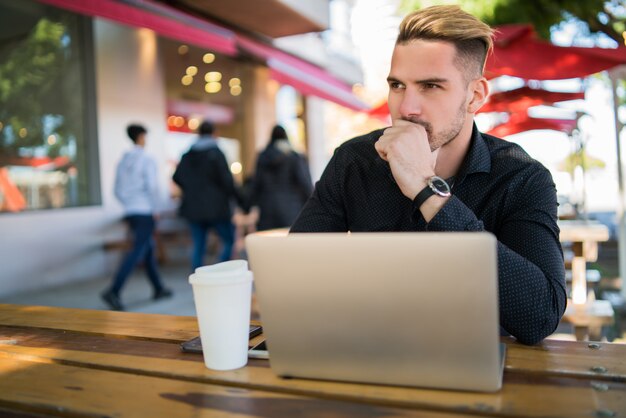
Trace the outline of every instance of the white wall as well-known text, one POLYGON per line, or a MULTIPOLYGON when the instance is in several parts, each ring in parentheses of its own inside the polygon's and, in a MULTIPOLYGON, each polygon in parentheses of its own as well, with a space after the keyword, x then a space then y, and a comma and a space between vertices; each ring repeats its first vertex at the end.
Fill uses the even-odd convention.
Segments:
MULTIPOLYGON (((132 146, 124 131, 128 123, 135 122, 144 124, 148 130, 147 151, 156 157, 161 168, 165 167, 165 146, 166 120, 164 84, 155 34, 151 31, 134 29, 97 19, 94 23, 97 90, 98 143, 99 147, 102 200, 102 206, 38 211, 29 213, 7 214, 0 215, 0 296, 62 283, 112 275, 116 265, 102 250, 104 240, 123 235, 124 229, 118 224, 123 212, 112 194, 115 166, 122 153, 132 146)), ((168 180, 166 171, 162 169, 163 201, 167 201, 165 189, 168 180)))
POLYGON ((107 213, 116 212, 116 217, 121 216, 121 208, 113 194, 113 188, 116 165, 124 152, 133 146, 126 134, 126 126, 131 123, 143 124, 148 130, 146 150, 159 162, 163 200, 165 204, 166 198, 165 188, 168 180, 164 167, 166 162, 166 148, 164 144, 166 133, 166 106, 165 87, 155 33, 146 29, 134 29, 107 21, 98 19, 95 23, 98 124, 101 182, 103 205, 107 213))
POLYGON ((104 226, 101 207, 90 208, 40 211, 20 214, 3 214, 0 218, 0 231, 2 231, 0 241, 0 296, 19 292, 24 290, 41 288, 66 281, 93 277, 102 267, 104 258, 99 245, 104 226))
POLYGON ((318 181, 322 174, 329 160, 326 150, 325 143, 326 145, 325 131, 324 108, 325 104, 323 99, 318 98, 314 96, 308 96, 306 99, 306 117, 308 152, 309 166, 313 182, 318 181))

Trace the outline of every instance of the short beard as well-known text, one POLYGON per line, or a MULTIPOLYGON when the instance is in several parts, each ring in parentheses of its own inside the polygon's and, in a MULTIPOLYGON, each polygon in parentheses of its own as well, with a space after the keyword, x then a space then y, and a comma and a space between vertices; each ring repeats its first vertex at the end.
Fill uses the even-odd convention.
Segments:
POLYGON ((417 117, 410 116, 402 119, 422 126, 426 131, 431 150, 432 152, 447 144, 457 137, 462 129, 465 121, 465 103, 461 103, 456 114, 454 119, 452 120, 448 129, 434 133, 433 130, 432 124, 417 117))

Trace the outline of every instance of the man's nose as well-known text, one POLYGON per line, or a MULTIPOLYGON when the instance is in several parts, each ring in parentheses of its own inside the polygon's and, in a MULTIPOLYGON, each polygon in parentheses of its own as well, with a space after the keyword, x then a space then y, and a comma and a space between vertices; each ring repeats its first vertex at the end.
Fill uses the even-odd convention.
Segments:
POLYGON ((407 88, 404 93, 401 101, 399 109, 400 115, 403 119, 409 119, 413 116, 420 116, 422 112, 422 100, 420 96, 414 92, 407 88))

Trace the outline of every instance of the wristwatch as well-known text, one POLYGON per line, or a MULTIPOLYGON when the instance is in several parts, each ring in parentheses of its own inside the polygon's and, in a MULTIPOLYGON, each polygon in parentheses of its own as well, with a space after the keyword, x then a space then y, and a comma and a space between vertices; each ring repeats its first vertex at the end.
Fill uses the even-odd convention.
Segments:
POLYGON ((437 176, 431 176, 427 181, 427 186, 421 191, 416 196, 413 201, 415 208, 420 208, 423 203, 431 196, 436 195, 443 197, 447 197, 451 196, 451 191, 450 187, 446 181, 442 178, 437 176))

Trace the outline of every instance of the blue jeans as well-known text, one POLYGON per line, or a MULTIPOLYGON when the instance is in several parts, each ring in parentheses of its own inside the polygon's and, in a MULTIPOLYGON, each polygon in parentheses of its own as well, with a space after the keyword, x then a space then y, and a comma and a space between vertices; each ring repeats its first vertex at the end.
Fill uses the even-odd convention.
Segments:
POLYGON ((222 251, 219 262, 230 260, 233 248, 235 235, 235 229, 233 224, 229 221, 207 222, 193 222, 189 221, 193 243, 192 262, 192 271, 203 265, 203 258, 206 251, 206 242, 207 234, 210 229, 214 229, 220 238, 222 245, 222 251))
POLYGON ((133 248, 126 255, 121 264, 115 277, 110 291, 118 295, 133 269, 139 261, 143 260, 148 277, 154 289, 155 293, 163 289, 163 286, 157 268, 155 253, 155 243, 153 237, 153 233, 155 229, 155 222, 152 215, 132 215, 125 218, 128 223, 133 237, 133 248))

